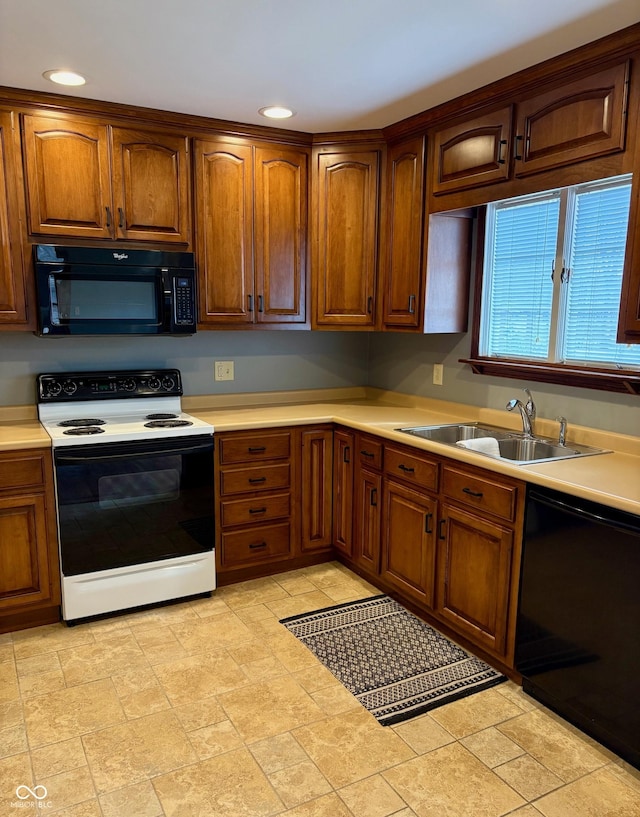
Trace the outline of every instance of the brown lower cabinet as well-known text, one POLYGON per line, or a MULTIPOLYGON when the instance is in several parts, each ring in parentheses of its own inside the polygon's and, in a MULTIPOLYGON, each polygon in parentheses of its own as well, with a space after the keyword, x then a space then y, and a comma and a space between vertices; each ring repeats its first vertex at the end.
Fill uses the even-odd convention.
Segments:
POLYGON ((353 536, 354 522, 353 518, 354 480, 354 456, 356 436, 354 432, 341 428, 334 431, 333 500, 333 545, 341 553, 351 560, 353 553, 353 536))
POLYGON ((217 583, 222 585, 326 560, 330 557, 332 539, 331 508, 332 458, 332 426, 326 425, 319 427, 264 429, 216 434, 216 475, 215 482, 217 583))
POLYGON ((30 449, 0 453, 0 633, 60 620, 60 586, 53 487, 53 469, 50 449, 30 449))

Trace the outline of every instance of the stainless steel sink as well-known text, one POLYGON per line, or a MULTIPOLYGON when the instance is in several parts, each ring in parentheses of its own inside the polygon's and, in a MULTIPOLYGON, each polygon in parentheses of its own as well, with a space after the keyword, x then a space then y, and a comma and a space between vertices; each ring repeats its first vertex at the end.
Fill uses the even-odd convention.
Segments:
MULTIPOLYGON (((453 446, 459 441, 486 438, 492 438, 497 441, 500 457, 520 465, 607 453, 605 450, 577 444, 561 445, 555 441, 544 438, 527 437, 520 433, 505 428, 477 423, 460 423, 395 429, 402 432, 425 439, 453 446)), ((488 452, 478 451, 486 456, 499 456, 488 452)))

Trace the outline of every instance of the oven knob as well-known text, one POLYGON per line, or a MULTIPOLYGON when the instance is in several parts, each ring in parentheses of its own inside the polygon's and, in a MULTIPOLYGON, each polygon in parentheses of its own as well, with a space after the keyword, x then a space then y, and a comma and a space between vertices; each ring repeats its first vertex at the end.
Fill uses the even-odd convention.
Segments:
POLYGON ((65 381, 62 386, 62 389, 66 395, 70 396, 74 394, 77 390, 78 386, 74 381, 65 381))
POLYGON ((124 391, 130 392, 135 391, 136 387, 135 379, 129 378, 124 380, 119 384, 119 388, 124 391))
POLYGON ((47 382, 44 387, 44 397, 56 397, 60 394, 62 390, 62 386, 59 381, 53 380, 54 381, 47 382))
POLYGON ((175 382, 173 378, 169 376, 163 377, 161 385, 164 390, 169 391, 173 390, 175 387, 175 382))
POLYGON ((156 377, 150 377, 148 381, 148 386, 152 391, 156 391, 161 388, 161 383, 159 379, 156 377))

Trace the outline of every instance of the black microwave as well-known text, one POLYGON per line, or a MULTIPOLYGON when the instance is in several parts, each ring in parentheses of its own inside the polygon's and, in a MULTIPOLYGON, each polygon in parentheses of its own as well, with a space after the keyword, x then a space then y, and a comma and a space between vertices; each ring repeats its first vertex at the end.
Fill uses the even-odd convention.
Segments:
POLYGON ((155 334, 188 335, 196 332, 196 290, 194 253, 182 252, 35 245, 33 249, 37 291, 38 335, 45 337, 84 335, 106 335, 155 334))

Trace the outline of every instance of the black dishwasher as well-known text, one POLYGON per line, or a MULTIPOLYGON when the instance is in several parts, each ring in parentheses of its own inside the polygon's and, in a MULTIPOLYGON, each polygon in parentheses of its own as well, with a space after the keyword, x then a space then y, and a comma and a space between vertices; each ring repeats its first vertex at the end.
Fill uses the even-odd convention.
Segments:
POLYGON ((531 488, 528 494, 516 642, 516 668, 522 674, 525 691, 632 764, 640 769, 640 517, 550 490, 531 488))

